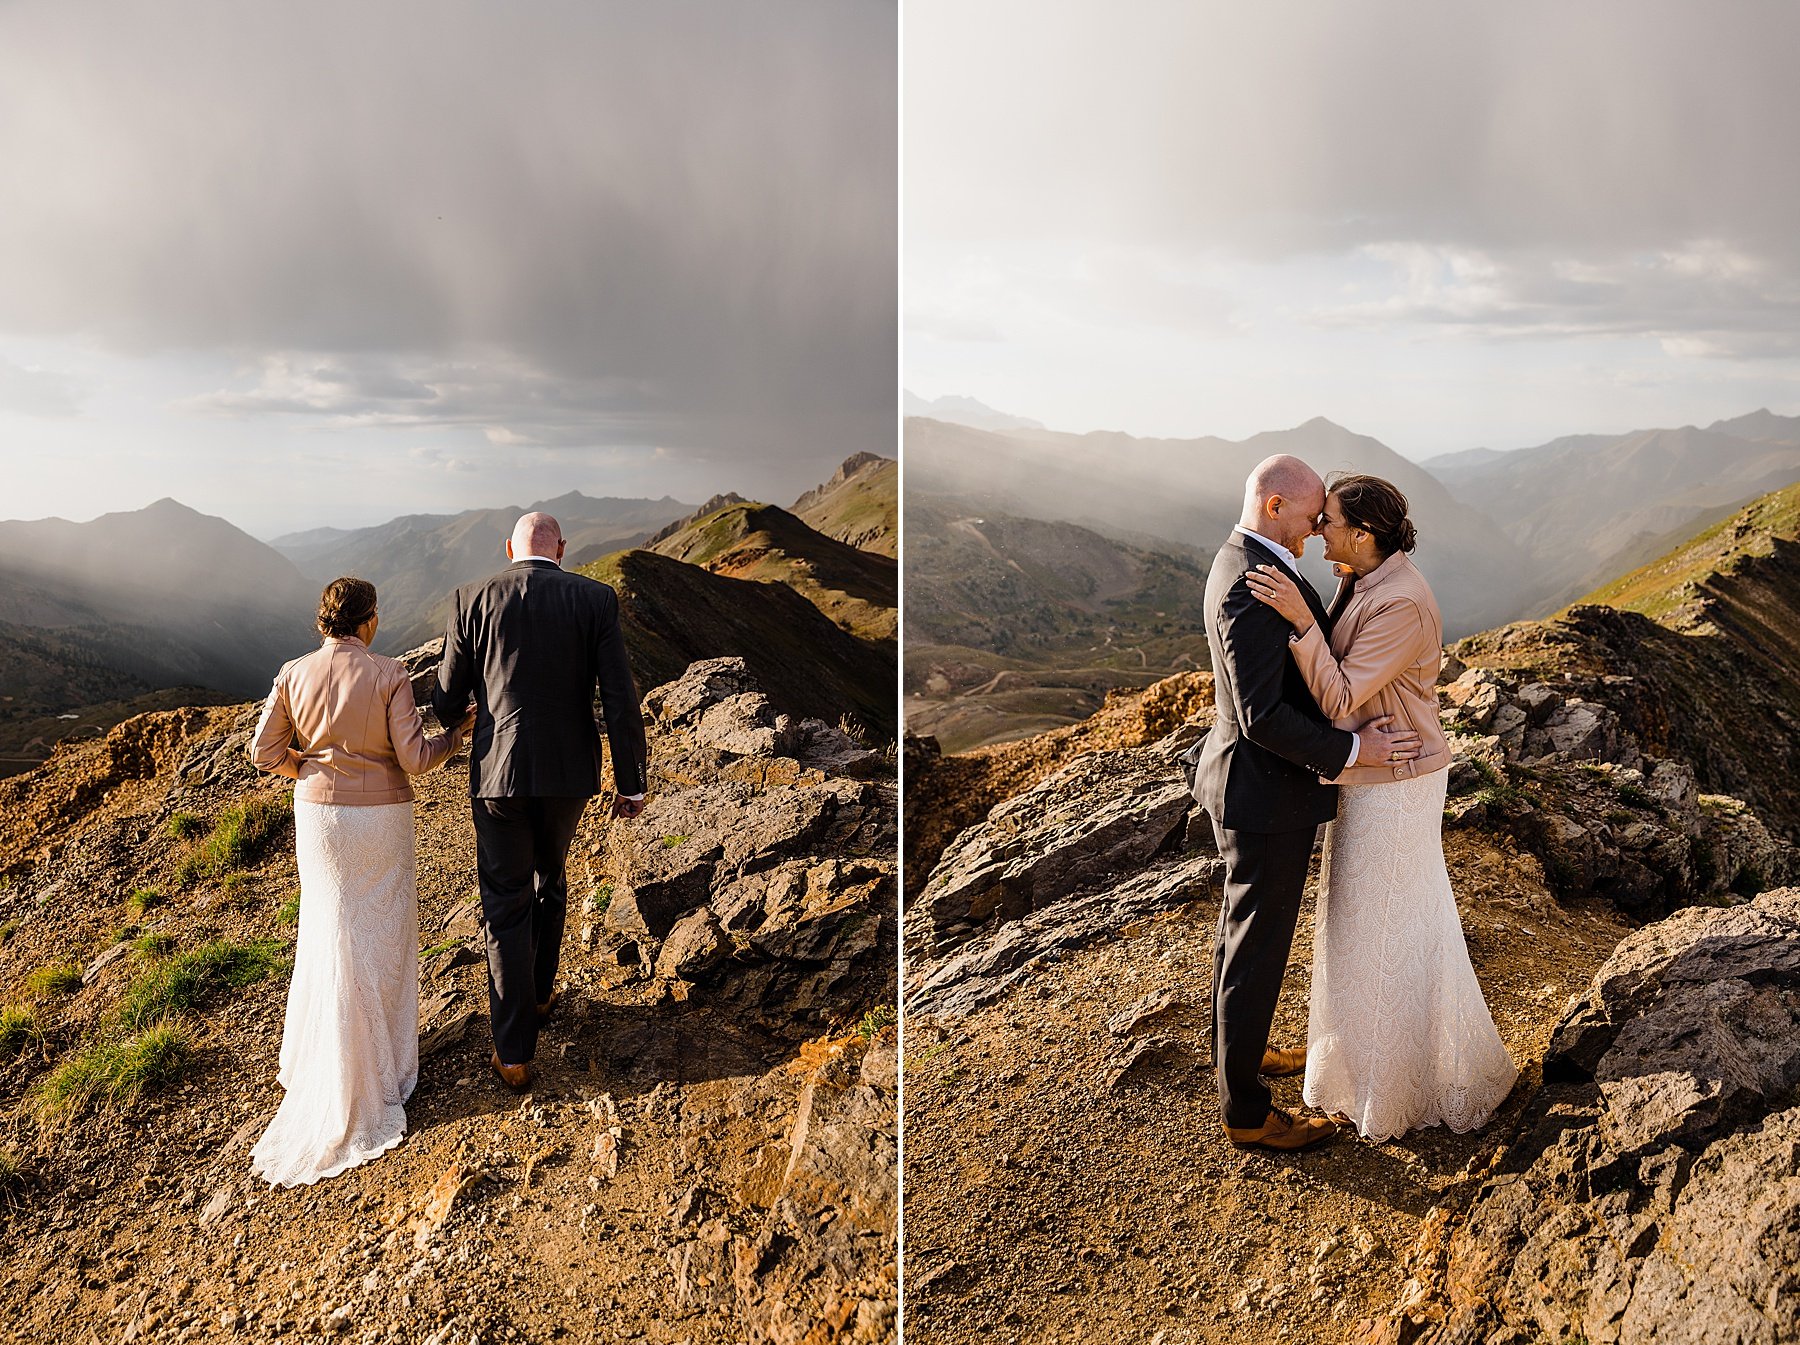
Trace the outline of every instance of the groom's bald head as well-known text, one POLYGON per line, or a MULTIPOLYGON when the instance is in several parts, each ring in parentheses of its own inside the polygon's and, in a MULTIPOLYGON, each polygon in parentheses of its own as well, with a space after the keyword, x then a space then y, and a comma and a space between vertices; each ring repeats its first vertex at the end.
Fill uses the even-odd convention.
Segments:
POLYGON ((518 520, 507 544, 508 559, 518 559, 528 556, 540 556, 560 561, 563 553, 564 541, 559 523, 547 513, 533 512, 524 515, 518 520))
POLYGON ((1289 454, 1277 454, 1260 461, 1247 477, 1241 526, 1279 543, 1298 556, 1303 550, 1306 538, 1313 534, 1315 520, 1324 507, 1326 491, 1320 475, 1302 460, 1289 454))

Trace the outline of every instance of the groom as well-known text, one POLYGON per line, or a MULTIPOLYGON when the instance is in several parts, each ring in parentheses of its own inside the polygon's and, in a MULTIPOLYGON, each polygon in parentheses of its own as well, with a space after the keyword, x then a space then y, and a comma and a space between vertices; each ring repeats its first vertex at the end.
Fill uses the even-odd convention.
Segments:
POLYGON ((1335 728, 1317 706, 1288 650, 1291 625, 1251 593, 1244 576, 1258 564, 1281 564, 1290 570, 1324 634, 1330 637, 1331 617, 1295 565, 1324 510, 1326 491, 1319 475, 1298 458, 1278 454, 1259 463, 1246 481, 1242 519, 1217 553, 1206 581, 1204 618, 1215 684, 1216 719, 1200 756, 1193 787, 1197 803, 1209 814, 1226 873, 1215 954, 1212 1012, 1212 1050, 1226 1134, 1234 1144, 1280 1150, 1300 1149, 1330 1138, 1335 1128, 1324 1118, 1291 1115, 1275 1106, 1261 1075, 1297 1074, 1304 1066, 1304 1050, 1268 1050, 1268 1039, 1296 925, 1317 827, 1336 816, 1337 788, 1326 782, 1351 764, 1411 760, 1419 751, 1420 736, 1410 731, 1387 733, 1388 715, 1350 731, 1335 728))
POLYGON ((567 906, 566 856, 588 798, 600 790, 601 746, 593 709, 597 684, 617 786, 612 816, 629 819, 642 811, 649 750, 620 628, 618 599, 611 587, 560 569, 565 545, 558 522, 546 513, 528 513, 519 519, 505 551, 512 564, 493 578, 457 589, 431 705, 442 723, 457 722, 475 697, 470 776, 494 1050, 492 1068, 515 1091, 528 1086, 540 1027, 552 1009, 567 906))

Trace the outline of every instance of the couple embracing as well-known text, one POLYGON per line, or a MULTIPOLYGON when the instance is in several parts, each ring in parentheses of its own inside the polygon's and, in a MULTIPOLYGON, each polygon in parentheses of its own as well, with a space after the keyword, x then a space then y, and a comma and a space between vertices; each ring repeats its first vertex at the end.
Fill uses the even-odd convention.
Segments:
POLYGON ((379 624, 376 589, 361 578, 335 579, 324 591, 318 616, 321 648, 280 668, 249 748, 257 767, 295 780, 295 838, 301 889, 299 928, 279 1061, 284 1101, 252 1152, 252 1169, 273 1185, 309 1184, 351 1168, 400 1143, 418 1073, 418 933, 413 793, 407 777, 438 767, 470 739, 470 784, 496 1076, 515 1092, 528 1086, 540 1028, 552 1013, 566 910, 565 859, 587 800, 601 789, 601 750, 593 703, 598 689, 613 761, 616 817, 631 818, 643 808, 648 752, 613 589, 560 568, 565 543, 555 518, 535 512, 521 517, 505 547, 512 564, 491 579, 457 590, 431 701, 446 733, 427 735, 405 665, 369 650, 379 624))
POLYGON ((1330 1139, 1343 1124, 1376 1141, 1440 1122, 1461 1133, 1485 1123, 1517 1079, 1472 970, 1443 856, 1441 824, 1451 754, 1440 726, 1435 687, 1441 660, 1441 617, 1429 586, 1408 555, 1416 540, 1403 493, 1380 478, 1352 474, 1327 485, 1302 460, 1281 454, 1259 463, 1246 483, 1243 517, 1215 558, 1206 586, 1205 623, 1215 681, 1216 721, 1193 763, 1194 797, 1211 818, 1226 874, 1215 953, 1212 1011, 1213 1058, 1227 1137, 1240 1146, 1292 1151, 1330 1139), (1271 1049, 1269 1036, 1301 904, 1317 827, 1326 822, 1305 1049, 1271 1049), (1309 538, 1318 535, 1342 579, 1329 610, 1295 566, 1309 538), (1265 1078, 1304 1071, 1303 1100, 1327 1116, 1292 1114, 1275 1106, 1265 1078))

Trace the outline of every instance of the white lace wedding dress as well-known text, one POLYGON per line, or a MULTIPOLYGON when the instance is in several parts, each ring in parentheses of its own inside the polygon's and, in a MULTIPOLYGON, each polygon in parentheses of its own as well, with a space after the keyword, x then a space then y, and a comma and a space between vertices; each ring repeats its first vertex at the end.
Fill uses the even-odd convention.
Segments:
POLYGON ((302 896, 295 961, 279 1058, 279 1080, 286 1092, 280 1108, 252 1151, 252 1170, 274 1185, 298 1186, 331 1177, 400 1143, 406 1128, 405 1104, 417 1080, 418 951, 415 847, 412 804, 334 805, 295 801, 295 833, 302 896))
POLYGON ((1315 931, 1304 1099, 1312 1107, 1349 1116, 1363 1138, 1382 1140, 1440 1122, 1459 1134, 1484 1124, 1510 1091, 1518 1073, 1496 1030, 1471 965, 1443 855, 1441 830, 1448 771, 1440 770, 1411 780, 1340 788, 1337 819, 1327 829, 1315 931))

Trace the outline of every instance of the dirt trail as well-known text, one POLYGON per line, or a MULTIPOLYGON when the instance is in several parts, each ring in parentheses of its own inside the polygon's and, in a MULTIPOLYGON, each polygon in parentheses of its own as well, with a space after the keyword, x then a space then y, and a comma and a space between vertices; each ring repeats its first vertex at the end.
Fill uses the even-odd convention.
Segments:
MULTIPOLYGON (((1473 960, 1502 1036, 1525 1075, 1504 1108, 1483 1130, 1462 1137, 1434 1128, 1379 1146, 1347 1137, 1318 1152, 1284 1157, 1236 1150, 1224 1139, 1204 1051, 1217 893, 1131 927, 1115 939, 1065 957, 979 1012, 953 1020, 907 1017, 906 1335, 912 1345, 1113 1340, 1174 1345, 1341 1341, 1403 1291, 1405 1257, 1435 1211, 1471 1194, 1471 1178, 1498 1156, 1538 1080, 1541 1060, 1558 1013, 1625 933, 1625 922, 1599 902, 1562 909, 1550 899, 1535 860, 1507 853, 1476 833, 1450 833, 1446 849, 1473 960), (1172 992, 1176 1004, 1150 1030, 1177 1038, 1172 1060, 1144 1062, 1108 1086, 1131 1043, 1108 1030, 1108 1018, 1156 991, 1172 992)), ((1304 1042, 1312 927, 1308 899, 1276 1023, 1277 1044, 1304 1042)), ((1276 1081, 1277 1100, 1299 1106, 1299 1079, 1276 1081)))

